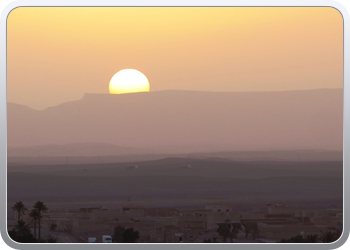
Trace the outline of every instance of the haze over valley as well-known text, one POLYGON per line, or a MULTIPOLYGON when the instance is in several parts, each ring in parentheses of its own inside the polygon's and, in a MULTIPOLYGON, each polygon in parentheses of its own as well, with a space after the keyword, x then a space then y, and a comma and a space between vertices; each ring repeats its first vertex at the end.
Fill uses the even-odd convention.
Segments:
POLYGON ((199 207, 208 202, 234 202, 243 209, 253 198, 255 207, 267 201, 293 203, 302 203, 306 206, 342 205, 342 90, 330 89, 297 91, 233 93, 186 91, 164 91, 118 95, 87 94, 80 100, 69 102, 43 110, 34 110, 24 106, 8 103, 8 162, 9 200, 23 199, 34 200, 41 197, 56 206, 62 203, 71 206, 93 203, 116 207, 124 203, 144 205, 156 202, 158 206, 190 206, 199 207))
POLYGON ((105 155, 117 152, 131 154, 212 152, 225 151, 315 150, 342 150, 342 99, 343 91, 339 89, 320 89, 279 92, 250 92, 244 93, 224 92, 176 91, 163 91, 120 95, 86 94, 83 99, 66 103, 39 111, 18 104, 8 103, 8 140, 9 156, 27 156, 30 149, 22 147, 41 146, 48 146, 48 151, 56 147, 51 153, 44 153, 37 148, 31 148, 34 155, 56 156, 64 154, 56 152, 63 149, 53 145, 78 144, 87 151, 82 152, 72 145, 67 146, 67 151, 75 152, 75 156, 101 155, 105 155), (93 143, 97 143, 94 148, 99 152, 94 154, 93 143))

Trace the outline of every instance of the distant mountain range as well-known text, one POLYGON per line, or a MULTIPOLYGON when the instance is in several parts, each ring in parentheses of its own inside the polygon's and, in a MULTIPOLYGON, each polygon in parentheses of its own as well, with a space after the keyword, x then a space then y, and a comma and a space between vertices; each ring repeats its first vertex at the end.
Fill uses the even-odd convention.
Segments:
POLYGON ((90 156, 109 156, 118 155, 118 156, 134 154, 149 154, 153 152, 147 149, 135 148, 122 147, 110 144, 104 143, 74 143, 72 144, 57 145, 53 144, 36 146, 14 147, 8 147, 7 151, 8 157, 37 157, 66 156, 79 156, 83 157, 90 156))
POLYGON ((321 89, 311 90, 276 92, 219 92, 177 91, 173 90, 119 95, 99 94, 87 94, 80 100, 65 103, 39 111, 18 104, 8 103, 8 140, 9 154, 28 156, 31 146, 40 151, 52 156, 66 154, 84 156, 115 153, 119 154, 205 152, 245 150, 342 150, 343 138, 343 89, 321 89), (67 144, 70 146, 58 146, 67 144))

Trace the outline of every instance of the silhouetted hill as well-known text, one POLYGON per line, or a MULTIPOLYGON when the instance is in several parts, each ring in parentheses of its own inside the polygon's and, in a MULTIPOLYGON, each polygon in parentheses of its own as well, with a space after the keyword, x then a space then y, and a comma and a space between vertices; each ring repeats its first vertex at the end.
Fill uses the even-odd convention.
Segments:
POLYGON ((318 90, 275 92, 250 92, 242 93, 183 91, 164 91, 118 95, 100 94, 87 94, 80 100, 69 102, 40 111, 33 110, 21 105, 8 103, 8 147, 20 147, 37 145, 58 144, 90 143, 94 142, 112 144, 127 148, 150 149, 157 153, 205 152, 247 150, 303 150, 307 149, 320 150, 342 150, 343 132, 343 91, 339 89, 322 89, 318 90))
POLYGON ((66 157, 71 156, 101 156, 118 155, 141 154, 150 153, 150 150, 146 150, 141 148, 136 148, 122 147, 111 144, 105 143, 72 143, 74 144, 54 145, 56 144, 38 146, 16 147, 8 147, 7 152, 8 157, 57 157, 62 156, 66 157))

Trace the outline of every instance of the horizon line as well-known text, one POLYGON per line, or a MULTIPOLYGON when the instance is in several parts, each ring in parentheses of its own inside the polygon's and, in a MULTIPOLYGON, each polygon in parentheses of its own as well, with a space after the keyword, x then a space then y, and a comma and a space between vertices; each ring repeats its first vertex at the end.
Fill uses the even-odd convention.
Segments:
POLYGON ((222 94, 223 93, 256 93, 266 93, 287 92, 309 91, 330 90, 344 90, 344 86, 343 88, 326 88, 306 89, 284 90, 269 90, 263 91, 265 90, 257 91, 222 91, 200 90, 196 90, 174 89, 170 89, 158 90, 146 92, 136 92, 119 94, 101 93, 84 93, 82 97, 79 99, 72 100, 63 102, 53 106, 48 106, 44 108, 39 109, 35 108, 33 108, 25 104, 15 102, 11 102, 6 100, 6 104, 14 104, 26 107, 33 110, 37 111, 41 111, 67 103, 72 102, 78 101, 84 99, 84 97, 88 95, 121 96, 137 94, 145 94, 161 92, 191 92, 218 93, 222 94))

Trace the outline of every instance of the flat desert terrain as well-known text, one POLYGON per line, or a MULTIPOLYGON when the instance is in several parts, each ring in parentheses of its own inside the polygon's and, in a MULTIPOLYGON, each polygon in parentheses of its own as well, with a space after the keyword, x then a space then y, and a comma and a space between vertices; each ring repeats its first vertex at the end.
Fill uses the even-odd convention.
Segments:
POLYGON ((232 203, 238 211, 254 211, 264 207, 266 203, 293 205, 299 205, 305 208, 318 208, 341 207, 343 200, 343 161, 289 161, 236 161, 225 158, 214 157, 205 159, 178 157, 171 157, 163 159, 133 162, 91 164, 39 165, 32 165, 8 164, 8 205, 20 200, 29 205, 39 200, 45 202, 49 208, 77 208, 89 206, 101 206, 113 209, 126 205, 138 205, 149 207, 200 208, 209 203, 232 203))

